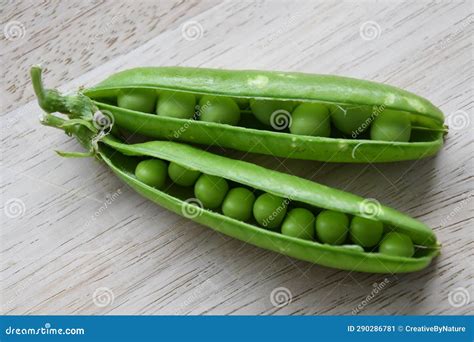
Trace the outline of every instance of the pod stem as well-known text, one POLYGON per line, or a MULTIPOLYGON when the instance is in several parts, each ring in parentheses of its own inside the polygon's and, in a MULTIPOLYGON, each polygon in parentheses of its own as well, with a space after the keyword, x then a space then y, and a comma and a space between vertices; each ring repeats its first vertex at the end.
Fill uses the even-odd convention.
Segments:
POLYGON ((96 155, 98 150, 98 143, 104 135, 101 131, 99 132, 87 121, 80 119, 76 119, 66 120, 51 114, 45 113, 41 119, 41 123, 46 126, 57 128, 62 130, 70 136, 74 136, 79 142, 88 152, 74 152, 56 151, 60 156, 67 157, 91 157, 96 155))
POLYGON ((43 105, 46 101, 46 96, 45 91, 42 80, 42 68, 38 65, 33 65, 30 70, 30 74, 32 81, 34 91, 38 99, 38 101, 40 105, 44 110, 43 105))
POLYGON ((42 80, 42 68, 38 65, 31 66, 30 74, 33 85, 33 89, 38 99, 39 106, 48 113, 60 112, 68 115, 71 119, 76 118, 81 118, 87 120, 92 120, 93 114, 97 111, 97 107, 92 102, 89 98, 78 92, 72 95, 64 95, 55 89, 45 89, 42 80))
POLYGON ((45 114, 41 117, 40 121, 43 125, 52 127, 64 130, 67 134, 66 128, 62 125, 68 120, 49 114, 45 114))

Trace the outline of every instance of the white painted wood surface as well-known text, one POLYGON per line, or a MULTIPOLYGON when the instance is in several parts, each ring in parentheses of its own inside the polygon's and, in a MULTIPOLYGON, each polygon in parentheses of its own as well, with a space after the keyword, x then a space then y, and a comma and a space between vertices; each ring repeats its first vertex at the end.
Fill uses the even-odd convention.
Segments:
POLYGON ((174 2, 132 1, 40 2, 2 1, 2 92, 1 235, 0 248, 1 314, 418 314, 472 314, 473 252, 473 159, 472 108, 473 73, 472 50, 472 1, 328 1, 232 1, 174 2), (427 269, 413 274, 391 276, 344 272, 298 261, 233 240, 167 211, 142 198, 121 183, 102 164, 90 159, 61 159, 52 150, 79 150, 78 143, 56 130, 38 125, 39 108, 33 98, 27 68, 36 62, 47 66, 46 85, 71 91, 80 85, 92 85, 114 71, 141 65, 176 65, 232 68, 271 69, 345 75, 388 83, 427 97, 444 111, 451 127, 444 149, 435 157, 414 162, 372 165, 349 165, 283 160, 259 155, 245 156, 246 160, 297 175, 378 200, 407 213, 432 226, 443 245, 442 255, 427 269), (287 305, 274 305, 270 297, 283 287, 289 297, 287 305))

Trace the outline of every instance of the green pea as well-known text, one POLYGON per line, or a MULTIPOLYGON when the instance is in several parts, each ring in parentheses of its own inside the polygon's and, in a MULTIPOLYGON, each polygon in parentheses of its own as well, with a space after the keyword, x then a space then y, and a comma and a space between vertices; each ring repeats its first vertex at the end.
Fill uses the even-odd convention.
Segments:
POLYGON ((351 240, 359 245, 363 247, 372 247, 378 244, 382 236, 384 228, 382 222, 377 220, 374 220, 358 216, 354 216, 351 222, 349 229, 351 240))
POLYGON ((339 106, 332 106, 331 115, 332 122, 337 129, 343 133, 350 135, 355 138, 366 130, 370 125, 373 119, 371 118, 373 110, 371 106, 363 106, 351 107, 343 108, 339 106))
POLYGON ((407 235, 395 232, 390 232, 385 235, 382 240, 379 247, 379 252, 386 255, 405 257, 412 257, 414 254, 414 248, 412 240, 407 235))
POLYGON ((314 223, 315 219, 313 214, 309 210, 302 208, 295 208, 290 211, 285 218, 282 225, 282 234, 303 239, 312 240, 314 239, 314 223))
POLYGON ((263 227, 271 229, 275 229, 279 227, 286 214, 288 203, 289 202, 285 199, 268 193, 264 193, 258 197, 254 204, 253 209, 253 213, 256 220, 263 227))
POLYGON ((239 122, 240 118, 240 110, 236 103, 230 98, 217 96, 206 95, 201 98, 199 103, 200 107, 199 116, 201 121, 214 122, 220 123, 224 124, 235 125, 239 122))
POLYGON ((288 200, 268 193, 266 193, 259 196, 255 202, 253 206, 253 215, 258 223, 262 226, 266 228, 273 229, 278 228, 285 217, 287 206, 288 208, 288 200))
POLYGON ((158 115, 177 118, 182 119, 190 119, 193 117, 195 110, 196 100, 194 95, 189 93, 176 92, 168 91, 163 91, 159 96, 156 111, 158 115))
POLYGON ((222 211, 224 215, 241 221, 247 221, 251 217, 253 205, 255 200, 255 195, 249 190, 245 188, 241 187, 237 187, 230 190, 226 196, 223 202, 222 207, 222 211))
POLYGON ((370 134, 372 140, 403 142, 407 142, 410 140, 411 130, 411 123, 409 114, 405 112, 401 112, 390 110, 385 110, 377 116, 372 124, 370 134))
POLYGON ((163 187, 165 183, 167 175, 167 165, 164 161, 157 159, 148 159, 150 160, 145 160, 138 163, 135 170, 135 174, 136 178, 147 185, 154 187, 159 189, 163 187))
POLYGON ((179 185, 184 186, 190 186, 194 185, 199 176, 200 176, 201 172, 196 170, 192 170, 174 162, 171 162, 168 167, 168 172, 169 176, 173 182, 179 185))
POLYGON ((246 98, 234 98, 234 100, 240 109, 244 110, 249 108, 249 100, 246 98))
POLYGON ((153 113, 155 105, 156 99, 156 91, 152 89, 125 89, 120 92, 117 98, 117 103, 118 107, 124 108, 145 113, 153 113))
POLYGON ((224 178, 216 176, 204 174, 199 177, 196 183, 194 188, 194 192, 197 199, 201 201, 201 202, 205 208, 214 209, 218 208, 221 204, 227 192, 229 187, 227 182, 224 178))
POLYGON ((316 232, 317 236, 321 242, 333 245, 340 245, 344 243, 348 232, 349 220, 346 214, 330 210, 324 210, 317 216, 316 221, 316 232))
POLYGON ((326 137, 330 136, 330 118, 328 109, 325 105, 316 103, 304 103, 295 108, 291 116, 292 120, 289 129, 291 133, 301 135, 317 136, 326 137))
POLYGON ((251 110, 257 119, 262 123, 266 125, 271 126, 271 118, 272 114, 280 110, 290 113, 294 106, 294 103, 290 101, 265 100, 264 100, 250 99, 250 106, 251 110))

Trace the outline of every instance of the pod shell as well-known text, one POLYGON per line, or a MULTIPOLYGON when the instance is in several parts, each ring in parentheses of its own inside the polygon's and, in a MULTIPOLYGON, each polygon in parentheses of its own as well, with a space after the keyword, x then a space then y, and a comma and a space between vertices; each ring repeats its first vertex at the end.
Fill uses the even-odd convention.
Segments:
MULTIPOLYGON (((264 170, 270 173, 263 179, 257 182, 258 188, 264 188, 274 194, 287 197, 283 194, 296 184, 301 184, 293 188, 295 200, 307 199, 309 193, 313 197, 325 200, 334 200, 332 208, 351 207, 347 202, 361 199, 356 196, 288 175, 266 170, 255 165, 218 156, 202 151, 202 155, 196 156, 197 149, 191 147, 170 142, 158 142, 130 145, 124 145, 106 138, 105 143, 115 150, 101 149, 100 155, 105 162, 113 171, 116 175, 143 196, 168 209, 180 215, 189 212, 186 216, 194 221, 207 226, 217 231, 245 242, 295 258, 333 268, 354 271, 377 273, 400 273, 416 271, 425 268, 437 253, 435 249, 421 257, 411 258, 396 257, 384 255, 377 253, 368 253, 343 246, 333 246, 287 236, 227 217, 219 213, 193 206, 180 199, 141 183, 133 176, 133 168, 125 167, 126 162, 117 161, 121 156, 113 150, 132 156, 146 156, 160 158, 173 161, 180 160, 181 164, 211 174, 225 176, 232 180, 237 180, 243 184, 251 185, 256 183, 253 179, 256 171, 260 175, 264 170), (195 162, 183 162, 183 154, 189 157, 188 153, 193 153, 195 162), (241 167, 247 168, 249 164, 254 169, 243 175, 239 172, 241 167), (283 181, 283 191, 276 186, 268 187, 268 185, 283 181), (310 183, 315 185, 302 194, 298 195, 299 191, 307 187, 310 183), (221 164, 222 169, 208 166, 211 157, 212 165, 221 164), (329 193, 318 193, 329 188, 329 193), (274 177, 279 174, 283 177, 274 177), (223 160, 227 161, 222 165, 223 160), (341 193, 345 196, 340 197, 341 193)), ((417 221, 407 217, 390 208, 389 215, 394 215, 403 221, 410 223, 417 221)), ((413 236, 423 236, 429 241, 432 236, 432 231, 426 231, 422 234, 415 228, 413 236)), ((314 203, 320 201, 317 199, 308 203, 314 203)))
POLYGON ((330 103, 360 105, 383 105, 388 108, 424 115, 437 121, 441 124, 444 120, 444 115, 439 109, 426 99, 399 88, 380 83, 340 76, 271 71, 210 69, 202 68, 174 67, 146 67, 126 70, 112 75, 89 91, 93 92, 102 89, 147 87, 239 97, 294 100, 301 101, 318 101, 330 103))
MULTIPOLYGON (((435 129, 443 129, 444 114, 426 99, 396 87, 368 81, 337 76, 268 71, 211 69, 176 67, 150 67, 131 69, 114 74, 96 86, 83 91, 85 95, 95 98, 115 96, 120 89, 133 88, 149 88, 191 92, 198 94, 209 94, 243 98, 274 99, 290 101, 315 101, 330 104, 383 106, 390 109, 411 112, 413 124, 435 129)), ((173 140, 232 148, 238 150, 282 157, 333 162, 363 163, 368 162, 384 162, 419 159, 435 154, 443 145, 443 133, 435 133, 436 137, 429 141, 404 143, 351 139, 330 138, 295 135, 278 131, 270 131, 191 120, 186 121, 162 116, 131 111, 95 101, 98 108, 112 112, 117 125, 153 138, 173 140)))

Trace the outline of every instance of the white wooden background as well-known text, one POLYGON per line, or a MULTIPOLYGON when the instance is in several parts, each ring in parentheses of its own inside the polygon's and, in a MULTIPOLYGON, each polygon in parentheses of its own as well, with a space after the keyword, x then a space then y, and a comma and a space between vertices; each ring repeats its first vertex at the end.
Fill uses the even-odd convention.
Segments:
POLYGON ((223 1, 38 1, 1 1, 1 77, 1 152, 1 314, 458 314, 472 313, 473 257, 473 149, 472 118, 473 63, 472 56, 473 1, 223 1), (58 131, 38 125, 39 106, 35 103, 28 75, 29 66, 38 62, 47 68, 46 85, 72 91, 80 85, 92 85, 114 71, 141 65, 177 65, 234 68, 271 69, 345 75, 393 84, 427 97, 444 111, 451 129, 443 149, 435 158, 394 164, 364 165, 329 164, 305 161, 284 161, 266 156, 248 155, 244 159, 382 201, 431 225, 443 244, 442 255, 427 269, 413 274, 389 276, 339 271, 291 259, 228 238, 152 204, 121 184, 105 166, 91 159, 61 159, 52 150, 80 150, 77 143, 58 131))

